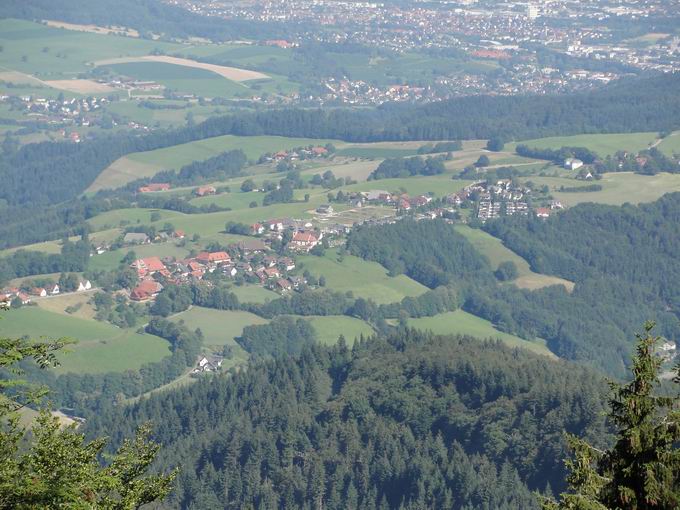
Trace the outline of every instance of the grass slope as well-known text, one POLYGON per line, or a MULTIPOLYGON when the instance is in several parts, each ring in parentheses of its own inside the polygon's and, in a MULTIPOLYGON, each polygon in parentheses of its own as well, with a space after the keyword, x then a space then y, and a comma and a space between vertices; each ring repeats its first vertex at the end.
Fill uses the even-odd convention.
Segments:
POLYGON ((404 275, 393 277, 388 276, 386 269, 378 263, 365 261, 357 257, 346 255, 342 261, 338 261, 337 251, 328 249, 324 257, 304 256, 298 259, 304 268, 316 276, 324 275, 327 288, 342 292, 352 291, 356 297, 369 298, 380 304, 399 301, 407 296, 416 296, 428 291, 426 287, 404 275))
POLYGON ((316 316, 312 317, 305 317, 315 329, 316 333, 316 337, 319 342, 326 345, 331 345, 336 344, 340 335, 344 335, 348 345, 352 345, 356 339, 362 335, 365 337, 371 336, 374 332, 371 326, 365 322, 356 318, 344 316, 316 316))
POLYGON ((585 202, 590 202, 614 205, 620 205, 627 202, 635 204, 655 201, 666 193, 680 191, 680 174, 661 173, 653 176, 648 176, 624 172, 605 174, 601 180, 596 182, 604 188, 597 192, 588 192, 566 193, 556 191, 560 186, 571 187, 586 185, 581 181, 573 179, 531 176, 527 179, 539 185, 549 185, 552 195, 566 205, 572 206, 585 202))
POLYGON ((505 150, 513 150, 516 145, 521 144, 537 148, 547 148, 558 149, 564 146, 579 147, 585 147, 596 152, 599 156, 603 157, 621 150, 625 150, 631 152, 637 152, 646 148, 655 141, 658 133, 650 132, 640 132, 636 133, 606 134, 595 134, 553 137, 522 141, 515 144, 508 144, 505 150))
POLYGON ((513 283, 519 287, 532 290, 552 285, 563 285, 571 292, 574 287, 574 283, 558 277, 535 273, 531 270, 528 262, 508 248, 503 245, 502 241, 479 229, 474 229, 464 225, 456 225, 456 229, 460 234, 464 235, 477 251, 486 256, 494 270, 503 262, 510 261, 514 263, 517 267, 519 276, 513 283))
POLYGON ((69 347, 70 351, 59 355, 61 365, 54 370, 58 373, 71 372, 85 374, 105 373, 111 371, 121 371, 138 369, 145 363, 157 361, 170 354, 168 342, 154 335, 140 334, 132 330, 120 329, 110 324, 57 314, 37 307, 25 307, 4 314, 0 326, 0 335, 10 337, 19 337, 27 335, 33 338, 45 337, 54 338, 68 337, 79 342, 69 347))
POLYGON ((452 311, 430 317, 417 318, 408 320, 408 325, 417 329, 430 330, 437 334, 464 334, 474 336, 481 339, 492 338, 498 338, 510 346, 524 348, 540 354, 554 356, 541 341, 531 342, 497 330, 490 322, 461 310, 452 311))
POLYGON ((225 360, 225 368, 245 362, 248 356, 246 352, 239 346, 235 339, 241 335, 245 326, 257 324, 264 324, 268 321, 250 312, 218 310, 199 307, 195 306, 188 310, 172 317, 173 322, 182 322, 191 330, 200 329, 204 336, 204 346, 208 348, 214 348, 219 351, 225 346, 230 346, 235 356, 230 360, 225 360))

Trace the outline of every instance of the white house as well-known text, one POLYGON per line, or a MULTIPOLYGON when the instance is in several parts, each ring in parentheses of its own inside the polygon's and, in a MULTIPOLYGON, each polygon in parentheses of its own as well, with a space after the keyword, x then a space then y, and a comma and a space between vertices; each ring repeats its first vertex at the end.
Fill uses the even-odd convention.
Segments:
POLYGON ((88 280, 83 280, 85 281, 80 281, 77 290, 79 292, 90 290, 92 287, 91 282, 88 280))
POLYGON ((583 166, 585 164, 580 159, 574 158, 569 158, 564 161, 564 168, 565 168, 569 170, 575 170, 583 166))

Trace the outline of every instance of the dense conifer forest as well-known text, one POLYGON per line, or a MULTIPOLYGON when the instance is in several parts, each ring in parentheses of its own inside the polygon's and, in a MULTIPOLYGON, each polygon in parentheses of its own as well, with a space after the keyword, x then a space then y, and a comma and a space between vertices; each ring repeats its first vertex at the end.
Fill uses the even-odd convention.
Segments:
POLYGON ((155 438, 164 444, 157 467, 182 465, 179 481, 169 503, 179 508, 325 508, 332 509, 443 508, 528 509, 539 508, 531 490, 555 492, 563 488, 564 429, 602 446, 609 438, 601 416, 605 405, 600 376, 586 369, 467 337, 444 337, 402 329, 389 337, 363 340, 350 349, 342 339, 335 347, 306 346, 298 357, 285 355, 252 365, 246 372, 203 380, 179 391, 152 396, 132 407, 113 410, 93 418, 88 425, 88 434, 110 434, 113 446, 147 419, 155 422, 155 438))

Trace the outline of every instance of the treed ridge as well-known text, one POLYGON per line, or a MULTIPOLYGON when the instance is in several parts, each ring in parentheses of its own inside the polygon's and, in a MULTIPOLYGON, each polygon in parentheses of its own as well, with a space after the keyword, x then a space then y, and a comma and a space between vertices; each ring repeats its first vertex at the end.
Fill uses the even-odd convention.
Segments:
POLYGON ((304 349, 299 357, 286 356, 253 365, 245 373, 202 381, 181 390, 150 397, 137 405, 95 418, 88 427, 91 434, 111 433, 115 444, 140 422, 153 420, 158 440, 164 444, 160 466, 179 465, 184 467, 171 503, 179 508, 317 508, 320 501, 324 508, 537 508, 530 490, 562 490, 564 447, 563 430, 601 441, 605 436, 601 417, 604 401, 599 377, 588 370, 504 347, 497 342, 401 330, 393 336, 359 341, 351 351, 343 341, 331 348, 314 345, 304 349))

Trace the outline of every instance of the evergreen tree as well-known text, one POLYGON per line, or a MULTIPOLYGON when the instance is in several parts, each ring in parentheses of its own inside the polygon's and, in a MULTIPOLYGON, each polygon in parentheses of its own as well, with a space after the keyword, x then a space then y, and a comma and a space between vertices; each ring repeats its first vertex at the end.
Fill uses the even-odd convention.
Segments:
MULTIPOLYGON (((138 428, 137 435, 133 441, 125 440, 116 453, 109 458, 106 466, 101 466, 99 456, 108 442, 104 437, 85 442, 85 435, 77 432, 75 424, 63 428, 58 419, 50 414, 47 409, 42 409, 29 434, 20 424, 18 411, 29 405, 35 405, 46 392, 44 388, 33 387, 18 379, 0 379, 0 509, 21 509, 92 508, 116 510, 134 509, 165 497, 171 490, 176 473, 145 476, 146 471, 158 453, 159 445, 149 441, 150 427, 148 423, 138 428)), ((21 339, 0 338, 0 370, 15 375, 22 374, 17 367, 20 362, 32 359, 43 369, 58 364, 54 353, 68 343, 63 340, 43 342, 21 339)))
MULTIPOLYGON (((636 354, 633 358, 633 381, 623 385, 612 382, 609 417, 617 430, 617 441, 611 450, 604 451, 594 448, 585 441, 574 436, 569 436, 569 442, 574 452, 574 459, 567 461, 569 492, 563 494, 559 503, 549 500, 544 503, 543 510, 603 510, 610 509, 633 510, 669 510, 680 508, 680 449, 676 448, 680 437, 680 413, 677 409, 678 397, 658 396, 660 360, 653 351, 659 338, 650 335, 655 323, 647 322, 644 335, 637 335, 638 340, 636 354)), ((680 367, 678 367, 675 382, 680 384, 680 367)))

